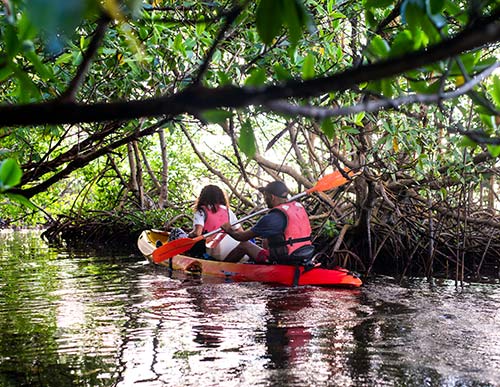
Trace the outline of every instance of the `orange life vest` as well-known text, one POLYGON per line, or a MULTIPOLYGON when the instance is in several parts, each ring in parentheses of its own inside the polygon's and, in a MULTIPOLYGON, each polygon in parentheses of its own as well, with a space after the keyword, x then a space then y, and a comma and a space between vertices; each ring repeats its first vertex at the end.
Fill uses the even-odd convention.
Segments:
POLYGON ((271 260, 280 260, 290 256, 293 252, 299 248, 307 245, 311 245, 311 235, 312 231, 307 213, 302 205, 296 201, 284 203, 273 208, 271 211, 279 211, 285 215, 286 219, 286 225, 283 234, 281 234, 268 238, 270 256, 271 260))

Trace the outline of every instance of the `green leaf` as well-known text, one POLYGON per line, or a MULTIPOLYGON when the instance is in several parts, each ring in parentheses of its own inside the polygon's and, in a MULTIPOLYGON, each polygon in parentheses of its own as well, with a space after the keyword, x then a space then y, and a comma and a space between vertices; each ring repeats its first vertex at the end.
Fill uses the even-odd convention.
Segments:
POLYGON ((33 51, 29 51, 25 53, 25 55, 30 61, 33 65, 36 71, 40 76, 43 80, 47 80, 52 79, 53 75, 50 68, 44 64, 38 55, 33 51))
POLYGON ((222 71, 217 71, 217 75, 220 83, 222 86, 231 84, 232 83, 231 80, 226 72, 222 71))
POLYGON ((21 42, 19 41, 15 27, 11 25, 7 25, 3 33, 3 39, 5 43, 5 49, 8 59, 11 59, 17 55, 21 48, 21 42))
POLYGON ((54 64, 59 65, 67 63, 71 63, 73 60, 73 54, 70 52, 60 55, 56 60, 54 64))
POLYGON ((351 134, 356 135, 360 133, 358 129, 351 127, 347 126, 343 126, 342 129, 342 131, 348 134, 351 134))
POLYGON ((485 111, 487 115, 492 116, 496 115, 498 113, 490 106, 491 104, 487 99, 486 94, 482 91, 476 90, 474 91, 470 91, 466 93, 469 98, 474 102, 476 108, 478 107, 482 107, 485 109, 481 111, 485 111))
POLYGON ((309 54, 305 57, 302 67, 302 76, 305 80, 314 78, 315 74, 314 66, 315 64, 315 58, 311 53, 307 53, 309 54))
POLYGON ((0 67, 0 82, 2 82, 11 76, 12 72, 12 70, 11 66, 7 65, 3 66, 5 67, 0 67))
POLYGON ((333 12, 334 6, 336 2, 336 0, 328 0, 327 5, 327 9, 329 14, 331 14, 333 12))
POLYGON ((185 56, 186 52, 185 47, 183 43, 183 38, 181 34, 177 34, 174 40, 173 45, 173 46, 175 50, 181 53, 185 56))
POLYGON ((274 71, 276 74, 277 79, 280 81, 286 81, 292 79, 292 76, 288 70, 284 68, 281 64, 275 64, 273 67, 274 71))
POLYGON ((497 108, 500 107, 500 76, 496 75, 494 75, 492 79, 493 81, 489 91, 495 104, 496 104, 497 108))
POLYGON ((435 82, 431 84, 427 83, 429 82, 423 80, 415 81, 410 80, 409 83, 411 89, 418 93, 425 94, 434 94, 438 92, 440 86, 439 82, 435 82))
POLYGON ((433 14, 437 14, 441 12, 444 8, 445 4, 445 0, 429 0, 429 8, 431 13, 433 14))
POLYGON ((488 143, 487 148, 492 157, 496 157, 500 156, 500 145, 495 145, 489 144, 488 143))
POLYGON ((374 12, 369 8, 365 8, 365 18, 367 25, 370 29, 375 29, 378 25, 378 21, 374 14, 374 12))
MULTIPOLYGON (((440 14, 435 17, 429 17, 429 15, 425 15, 421 20, 421 28, 423 32, 428 38, 430 43, 435 44, 441 41, 441 37, 437 28, 441 28, 444 23, 445 23, 444 18, 441 22, 440 18, 442 18, 440 14)), ((419 31, 417 30, 415 33, 419 31)))
POLYGON ((388 43, 381 37, 377 35, 371 41, 369 47, 368 45, 368 50, 374 57, 378 59, 387 57, 390 51, 390 47, 388 43))
POLYGON ((364 7, 369 8, 385 8, 393 4, 395 2, 392 0, 363 0, 363 3, 364 7))
POLYGON ((37 208, 30 200, 23 196, 19 194, 15 194, 9 193, 8 192, 4 194, 12 201, 18 202, 20 204, 33 210, 37 210, 37 208))
POLYGON ((365 112, 359 112, 361 113, 357 113, 354 117, 354 121, 355 125, 362 127, 364 126, 363 122, 362 122, 365 116, 365 112))
POLYGON ((229 111, 223 110, 213 109, 215 110, 207 110, 201 113, 202 118, 206 120, 207 122, 212 123, 218 124, 223 123, 228 119, 233 116, 233 113, 229 111))
POLYGON ((409 29, 413 32, 417 31, 421 28, 423 21, 426 17, 425 10, 425 4, 421 1, 406 0, 402 3, 401 10, 401 16, 402 22, 407 24, 409 29))
POLYGON ((256 151, 256 142, 253 130, 250 123, 247 119, 242 125, 240 132, 240 136, 238 140, 238 144, 241 151, 247 155, 247 157, 251 158, 255 155, 256 151))
POLYGON ((381 94, 382 90, 382 87, 381 80, 376 80, 369 82, 366 87, 365 90, 370 91, 376 94, 381 94))
POLYGON ((40 94, 38 89, 29 76, 22 70, 17 67, 12 66, 14 72, 19 82, 18 82, 16 90, 14 94, 18 97, 20 101, 24 102, 28 102, 32 97, 36 97, 40 94))
POLYGON ((330 139, 331 139, 334 137, 335 133, 335 129, 331 118, 325 118, 321 124, 321 129, 326 136, 330 139))
POLYGON ((17 25, 18 29, 18 36, 20 41, 28 40, 32 40, 36 37, 37 31, 35 27, 33 25, 30 19, 26 13, 23 13, 19 20, 17 25))
POLYGON ((9 158, 10 159, 3 160, 0 164, 0 192, 3 192, 15 186, 21 182, 22 172, 16 160, 9 158))
POLYGON ((393 89, 392 80, 386 78, 381 80, 382 89, 382 93, 385 97, 390 98, 392 98, 393 94, 393 89))
POLYGON ((412 34, 409 30, 404 30, 397 34, 393 40, 390 49, 390 56, 393 57, 401 56, 405 54, 414 50, 416 45, 412 34))
POLYGON ((474 70, 478 72, 482 71, 490 67, 496 63, 497 59, 496 57, 492 56, 493 57, 479 58, 481 59, 477 61, 474 67, 474 70))
POLYGON ((266 72, 265 72, 264 68, 259 67, 261 68, 253 69, 250 75, 245 81, 245 85, 248 86, 258 86, 262 85, 266 82, 267 78, 266 72))
POLYGON ((196 26, 196 34, 198 35, 200 35, 205 31, 206 27, 206 23, 202 21, 206 19, 205 18, 204 16, 201 16, 200 20, 197 21, 196 26))
MULTIPOLYGON (((468 73, 472 72, 481 54, 481 52, 471 52, 469 53, 463 54, 459 56, 459 58, 468 73)), ((461 74, 460 68, 457 63, 456 61, 453 61, 451 72, 454 75, 461 74)))
POLYGON ((460 141, 459 144, 459 146, 464 147, 469 147, 473 149, 478 145, 476 142, 467 136, 463 136, 460 141))
POLYGON ((256 15, 256 23, 257 31, 261 39, 266 45, 270 45, 275 37, 279 34, 283 24, 283 0, 261 0, 257 6, 256 15))
POLYGON ((447 14, 457 19, 458 19, 459 22, 463 24, 463 25, 468 24, 469 18, 469 12, 464 12, 462 7, 460 5, 456 0, 445 0, 444 8, 447 14))
POLYGON ((304 14, 304 8, 298 3, 302 0, 284 0, 284 22, 288 29, 288 34, 290 42, 292 47, 296 46, 302 35, 302 29, 305 21, 307 17, 307 14, 304 14))
POLYGON ((480 119, 487 127, 491 129, 495 129, 495 116, 492 115, 480 114, 480 119))

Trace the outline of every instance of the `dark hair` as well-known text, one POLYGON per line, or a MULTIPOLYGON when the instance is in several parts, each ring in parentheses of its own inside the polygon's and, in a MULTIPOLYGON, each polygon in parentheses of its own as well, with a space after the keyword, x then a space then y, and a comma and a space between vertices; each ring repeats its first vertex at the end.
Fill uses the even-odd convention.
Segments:
POLYGON ((214 185, 206 185, 202 190, 194 205, 194 210, 196 211, 201 210, 203 206, 207 207, 211 211, 215 213, 217 210, 217 205, 224 205, 229 208, 228 200, 225 194, 218 186, 214 185))
POLYGON ((275 181, 268 184, 265 187, 261 187, 257 189, 262 193, 266 192, 276 196, 280 198, 286 198, 289 193, 289 191, 287 187, 283 182, 279 181, 275 181))

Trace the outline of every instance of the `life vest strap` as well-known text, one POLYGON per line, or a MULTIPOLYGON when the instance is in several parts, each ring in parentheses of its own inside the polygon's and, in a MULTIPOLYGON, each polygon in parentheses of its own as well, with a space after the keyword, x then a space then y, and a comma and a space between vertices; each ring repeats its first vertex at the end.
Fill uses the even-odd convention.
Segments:
POLYGON ((311 236, 307 236, 309 237, 305 237, 292 239, 291 238, 287 240, 278 242, 273 242, 269 244, 269 247, 272 248, 280 247, 288 245, 292 245, 295 243, 297 243, 309 241, 311 240, 311 236))

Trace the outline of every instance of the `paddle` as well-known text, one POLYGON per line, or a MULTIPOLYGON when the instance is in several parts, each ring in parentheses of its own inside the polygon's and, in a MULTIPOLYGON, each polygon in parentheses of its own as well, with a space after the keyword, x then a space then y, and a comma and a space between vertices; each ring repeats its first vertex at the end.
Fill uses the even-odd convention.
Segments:
MULTIPOLYGON (((198 242, 223 230, 219 227, 218 229, 194 238, 182 238, 174 240, 163 245, 154 250, 152 254, 154 263, 159 263, 176 255, 188 250, 198 242)), ((340 186, 348 182, 348 178, 347 180, 339 170, 323 177, 312 187, 305 191, 294 196, 289 199, 291 202, 314 192, 320 192, 332 189, 340 186)), ((255 216, 269 211, 269 208, 265 208, 244 217, 231 224, 232 226, 243 222, 255 216)), ((345 171, 349 176, 353 176, 355 174, 351 171, 345 171)))

